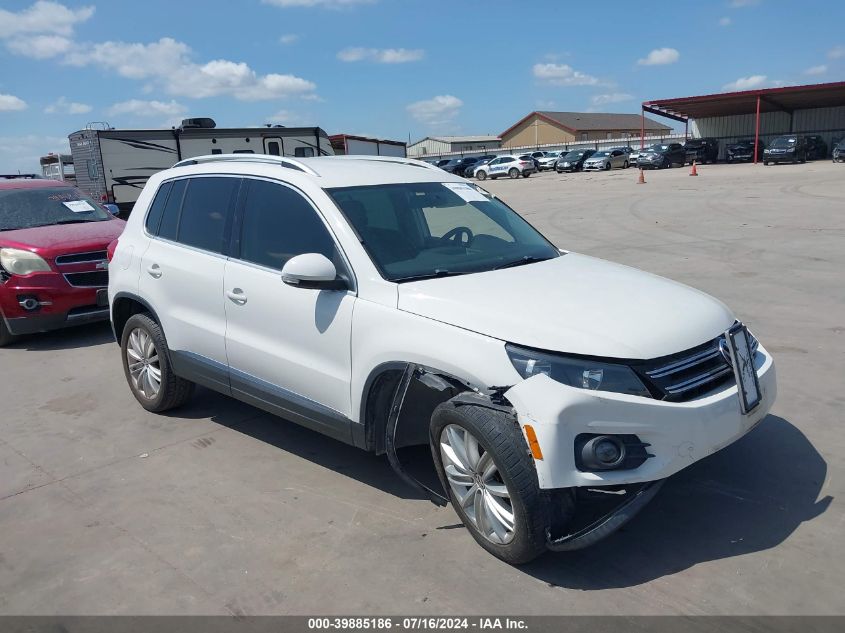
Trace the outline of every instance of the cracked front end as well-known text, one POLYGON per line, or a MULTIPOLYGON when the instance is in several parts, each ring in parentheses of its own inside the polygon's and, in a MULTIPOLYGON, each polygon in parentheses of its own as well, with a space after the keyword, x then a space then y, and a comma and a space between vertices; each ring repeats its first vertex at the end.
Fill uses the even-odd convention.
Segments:
MULTIPOLYGON (((647 396, 592 389, 586 384, 581 388, 554 379, 552 372, 536 373, 503 393, 514 408, 520 424, 529 437, 536 436, 543 457, 535 460, 540 487, 544 489, 606 486, 647 482, 663 479, 732 443, 750 431, 766 416, 776 398, 776 375, 772 356, 762 347, 755 344, 751 356, 759 390, 759 402, 744 414, 731 361, 724 351, 725 336, 677 357, 633 366, 633 370, 651 394, 647 396), (591 450, 598 451, 598 461, 592 458, 591 450), (599 444, 604 438, 611 438, 609 443, 599 444)), ((584 380, 593 380, 595 375, 584 371, 584 380)))

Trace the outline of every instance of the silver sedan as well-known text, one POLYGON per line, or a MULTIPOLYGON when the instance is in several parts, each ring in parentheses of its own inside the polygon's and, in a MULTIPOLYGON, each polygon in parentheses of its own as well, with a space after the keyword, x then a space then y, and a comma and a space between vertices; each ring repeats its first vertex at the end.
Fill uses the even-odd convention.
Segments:
POLYGON ((592 155, 584 164, 584 171, 590 171, 609 170, 613 168, 629 168, 629 163, 628 154, 620 149, 599 151, 592 155))

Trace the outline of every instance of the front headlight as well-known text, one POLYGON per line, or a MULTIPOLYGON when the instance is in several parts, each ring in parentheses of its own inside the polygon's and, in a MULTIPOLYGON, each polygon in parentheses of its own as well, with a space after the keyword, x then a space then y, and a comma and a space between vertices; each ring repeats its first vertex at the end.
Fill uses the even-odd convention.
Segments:
POLYGON ((651 397, 650 393, 630 367, 627 366, 537 351, 508 344, 506 350, 513 365, 519 374, 525 379, 538 374, 544 374, 556 381, 574 387, 591 390, 607 391, 645 397, 651 397))
POLYGON ((51 269, 45 260, 37 254, 30 251, 12 248, 2 248, 0 251, 0 266, 10 274, 19 275, 27 275, 34 272, 49 272, 51 269))

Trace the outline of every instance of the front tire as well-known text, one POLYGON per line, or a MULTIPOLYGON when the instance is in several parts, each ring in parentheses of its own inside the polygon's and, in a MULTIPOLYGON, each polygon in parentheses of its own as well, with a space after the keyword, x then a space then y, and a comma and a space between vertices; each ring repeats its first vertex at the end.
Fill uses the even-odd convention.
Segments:
POLYGON ((122 358, 125 376, 131 391, 141 406, 148 411, 159 413, 183 405, 192 397, 195 385, 191 382, 175 375, 172 369, 169 350, 161 326, 146 314, 136 314, 129 318, 124 327, 121 338, 122 358))
POLYGON ((486 550, 502 560, 515 565, 527 563, 545 551, 545 527, 548 523, 546 506, 538 484, 537 472, 519 426, 506 412, 470 405, 457 406, 454 402, 448 401, 435 408, 430 427, 430 439, 435 465, 456 512, 475 540, 486 550))
POLYGON ((0 314, 0 348, 10 344, 16 340, 15 336, 11 334, 6 325, 2 314, 0 314))
POLYGON ((476 173, 476 178, 481 181, 482 181, 486 180, 487 176, 487 175, 486 171, 482 170, 481 170, 476 173))

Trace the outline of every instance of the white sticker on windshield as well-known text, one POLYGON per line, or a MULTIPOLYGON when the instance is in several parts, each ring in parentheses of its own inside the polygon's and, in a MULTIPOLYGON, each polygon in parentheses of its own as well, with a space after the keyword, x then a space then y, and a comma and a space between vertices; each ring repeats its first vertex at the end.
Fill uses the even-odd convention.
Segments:
POLYGON ((461 197, 464 201, 469 202, 477 201, 484 202, 490 200, 472 186, 465 183, 441 183, 446 187, 461 197))
POLYGON ((70 210, 76 213, 95 211, 94 207, 90 205, 87 201, 83 200, 78 200, 76 201, 66 201, 62 203, 70 210))

